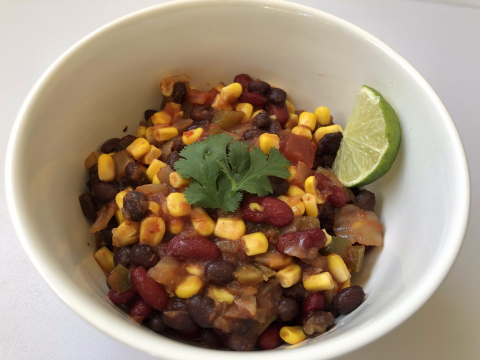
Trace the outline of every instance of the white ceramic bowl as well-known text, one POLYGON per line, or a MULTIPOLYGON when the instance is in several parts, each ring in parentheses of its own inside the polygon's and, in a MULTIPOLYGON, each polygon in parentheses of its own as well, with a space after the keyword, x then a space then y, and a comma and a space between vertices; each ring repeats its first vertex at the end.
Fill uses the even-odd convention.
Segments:
MULTIPOLYGON (((323 359, 349 352, 382 336, 414 313, 435 291, 453 264, 463 240, 469 209, 469 174, 461 140, 445 107, 422 76, 398 54, 376 38, 347 22, 317 10, 293 4, 267 1, 194 1, 170 3, 140 11, 109 24, 80 41, 54 63, 32 89, 16 120, 8 148, 6 179, 9 208, 18 236, 31 260, 45 280, 63 301, 88 322, 112 337, 137 349, 164 359, 195 359, 224 360, 226 353, 191 346, 158 335, 132 322, 104 298, 107 291, 105 277, 93 259, 93 243, 88 231, 89 224, 81 212, 77 197, 85 190, 86 173, 82 161, 107 138, 124 136, 122 129, 128 124, 129 134, 134 132, 146 109, 159 107, 161 100, 159 82, 165 76, 187 72, 199 88, 222 81, 230 82, 237 73, 248 73, 286 90, 297 108, 313 110, 320 105, 329 106, 337 122, 344 126, 362 84, 366 84, 380 91, 396 110, 402 123, 403 140, 397 160, 389 173, 371 187, 378 197, 377 211, 385 228, 385 245, 372 251, 366 258, 365 269, 354 281, 363 285, 368 296, 359 309, 337 321, 336 327, 325 335, 289 350, 249 353, 249 360, 323 359)), ((228 353, 229 359, 242 359, 246 354, 228 353)))

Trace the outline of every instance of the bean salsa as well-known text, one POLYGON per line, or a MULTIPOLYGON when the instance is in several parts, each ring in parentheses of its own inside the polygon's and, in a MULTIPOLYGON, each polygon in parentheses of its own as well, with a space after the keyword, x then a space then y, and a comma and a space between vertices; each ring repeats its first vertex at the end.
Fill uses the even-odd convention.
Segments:
POLYGON ((96 238, 95 259, 107 276, 109 300, 128 314, 132 319, 156 332, 215 349, 226 348, 238 351, 273 349, 283 344, 295 344, 324 333, 334 326, 335 318, 353 311, 363 302, 365 294, 361 286, 351 284, 351 272, 360 272, 365 252, 383 243, 382 226, 374 212, 375 195, 366 189, 344 187, 331 170, 342 139, 342 128, 335 124, 328 108, 322 105, 313 113, 296 109, 283 90, 245 74, 237 75, 231 85, 220 84, 207 91, 200 91, 190 84, 190 77, 183 74, 162 79, 161 87, 163 98, 160 110, 146 110, 136 134, 106 140, 98 151, 92 152, 84 162, 88 172, 87 191, 78 198, 83 212, 92 223, 90 231, 96 238))

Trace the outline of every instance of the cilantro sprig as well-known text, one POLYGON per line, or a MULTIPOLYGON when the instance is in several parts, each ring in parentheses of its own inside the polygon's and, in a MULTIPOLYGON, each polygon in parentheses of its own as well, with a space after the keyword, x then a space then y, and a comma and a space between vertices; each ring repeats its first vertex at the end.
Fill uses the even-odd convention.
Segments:
POLYGON ((209 137, 203 141, 186 146, 180 153, 180 158, 174 165, 176 171, 183 177, 192 179, 184 193, 188 203, 206 208, 220 208, 227 213, 237 209, 243 196, 241 190, 260 196, 265 196, 272 192, 272 188, 268 176, 275 176, 283 178, 287 178, 290 174, 287 168, 291 164, 278 149, 272 148, 268 156, 260 148, 255 147, 250 152, 246 143, 236 141, 226 134, 218 134, 209 137))

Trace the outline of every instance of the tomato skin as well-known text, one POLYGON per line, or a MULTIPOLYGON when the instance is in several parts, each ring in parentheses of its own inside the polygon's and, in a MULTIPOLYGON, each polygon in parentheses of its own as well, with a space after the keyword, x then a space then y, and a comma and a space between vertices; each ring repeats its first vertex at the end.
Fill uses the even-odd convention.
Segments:
POLYGON ((280 150, 285 157, 291 162, 291 165, 297 165, 300 160, 310 168, 312 168, 315 156, 316 149, 316 145, 312 142, 305 138, 301 136, 290 133, 283 141, 280 146, 280 150))

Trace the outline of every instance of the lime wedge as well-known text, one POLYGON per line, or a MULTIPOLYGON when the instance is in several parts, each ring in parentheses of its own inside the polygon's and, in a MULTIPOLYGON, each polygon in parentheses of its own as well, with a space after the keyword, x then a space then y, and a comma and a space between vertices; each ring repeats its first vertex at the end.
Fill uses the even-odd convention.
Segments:
POLYGON ((363 85, 343 133, 343 138, 332 170, 345 187, 363 186, 371 183, 383 176, 391 167, 396 157, 401 140, 401 130, 398 118, 394 110, 378 91, 363 85))

